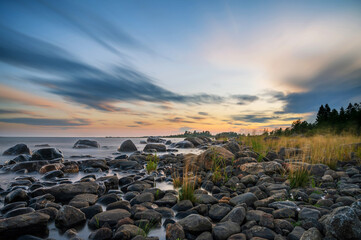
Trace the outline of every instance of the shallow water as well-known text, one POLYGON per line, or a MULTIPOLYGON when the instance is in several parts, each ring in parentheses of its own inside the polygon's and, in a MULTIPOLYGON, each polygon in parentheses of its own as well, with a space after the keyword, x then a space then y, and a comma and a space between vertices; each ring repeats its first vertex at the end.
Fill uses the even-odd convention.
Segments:
MULTIPOLYGON (((52 147, 57 148, 63 152, 65 160, 74 160, 89 159, 89 157, 71 158, 71 156, 90 155, 95 158, 113 158, 120 154, 130 154, 128 153, 121 153, 117 151, 122 142, 128 139, 131 139, 139 150, 143 150, 146 144, 141 144, 140 141, 146 141, 146 138, 87 138, 65 137, 0 137, 0 154, 10 147, 11 147, 19 143, 24 143, 29 147, 31 152, 44 147, 35 147, 35 145, 48 144, 52 147), (100 149, 74 149, 72 148, 75 142, 80 139, 87 139, 96 140, 100 145, 100 149)), ((0 172, 0 187, 6 189, 13 180, 20 175, 10 172, 0 172)), ((49 234, 48 238, 57 239, 69 239, 61 230, 56 227, 54 222, 48 223, 49 234)), ((119 178, 135 173, 131 170, 118 172, 110 170, 109 171, 97 173, 90 173, 96 175, 98 177, 115 175, 119 178)), ((77 230, 77 236, 83 239, 88 239, 88 237, 92 231, 88 227, 87 222, 83 225, 74 228, 77 230)), ((157 236, 161 240, 165 240, 165 228, 162 226, 161 227, 152 229, 147 236, 157 236)), ((65 174, 64 178, 76 182, 89 173, 78 172, 74 174, 65 174)), ((164 191, 169 190, 173 190, 173 184, 169 182, 156 182, 156 187, 164 191)), ((180 149, 174 154, 185 153, 193 153, 198 154, 203 151, 196 148, 194 149, 180 149)), ((6 161, 15 158, 15 156, 0 156, 0 164, 2 164, 6 161)), ((37 179, 41 179, 41 175, 35 172, 25 174, 28 176, 33 176, 37 179)), ((184 140, 179 138, 166 138, 166 140, 170 140, 173 142, 184 140)), ((0 201, 0 208, 4 203, 0 201)), ((162 225, 163 223, 166 218, 162 218, 162 225)), ((165 153, 160 153, 158 155, 167 154, 165 153)), ((106 210, 104 206, 102 210, 106 210)))

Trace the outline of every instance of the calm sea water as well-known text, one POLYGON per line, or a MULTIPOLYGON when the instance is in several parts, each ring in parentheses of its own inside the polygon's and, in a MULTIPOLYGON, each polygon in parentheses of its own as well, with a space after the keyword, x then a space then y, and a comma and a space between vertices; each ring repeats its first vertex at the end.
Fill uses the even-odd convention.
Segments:
MULTIPOLYGON (((140 141, 146 141, 146 138, 113 138, 97 137, 89 138, 67 137, 0 137, 0 164, 10 159, 14 159, 14 156, 2 156, 2 153, 7 149, 19 143, 24 143, 33 151, 43 147, 36 147, 36 145, 44 144, 48 144, 52 147, 55 147, 62 151, 65 159, 69 158, 72 156, 86 155, 90 155, 96 158, 113 157, 118 154, 117 150, 121 144, 123 142, 128 139, 132 140, 139 150, 143 150, 146 144, 141 144, 140 141), (100 145, 100 149, 74 149, 73 146, 78 139, 85 139, 96 140, 100 145)), ((177 153, 195 153, 197 154, 201 152, 199 149, 177 149, 180 151, 177 153)), ((178 142, 184 139, 178 138, 165 138, 166 140, 170 140, 173 142, 178 142)), ((79 158, 75 158, 74 160, 79 158)))

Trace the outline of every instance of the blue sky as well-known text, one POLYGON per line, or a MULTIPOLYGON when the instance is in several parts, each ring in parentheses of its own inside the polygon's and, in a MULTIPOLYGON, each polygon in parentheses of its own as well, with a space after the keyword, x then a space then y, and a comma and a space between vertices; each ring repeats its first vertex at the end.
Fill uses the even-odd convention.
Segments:
POLYGON ((284 1, 60 1, 18 1, 1 1, 0 6, 0 135, 102 136, 106 135, 133 136, 176 133, 185 129, 200 130, 245 132, 288 125, 297 118, 313 121, 315 112, 321 104, 329 103, 333 107, 338 108, 351 102, 361 102, 361 1, 304 1, 296 3, 284 1))

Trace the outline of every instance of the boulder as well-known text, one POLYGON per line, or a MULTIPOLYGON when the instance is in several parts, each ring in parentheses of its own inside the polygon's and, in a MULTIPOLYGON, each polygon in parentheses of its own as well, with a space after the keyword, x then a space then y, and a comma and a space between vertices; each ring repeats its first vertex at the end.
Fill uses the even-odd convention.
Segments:
POLYGON ((37 212, 33 212, 24 214, 9 218, 0 219, 0 233, 1 239, 16 239, 16 237, 23 235, 30 234, 38 236, 42 236, 46 234, 48 230, 47 225, 49 219, 48 215, 37 212))
POLYGON ((192 142, 185 140, 183 141, 181 141, 175 144, 175 147, 178 148, 194 148, 194 146, 192 142))
POLYGON ((43 149, 39 149, 34 152, 33 153, 31 158, 33 159, 31 160, 51 160, 55 159, 62 158, 64 157, 62 152, 59 149, 55 148, 41 148, 43 149))
POLYGON ((209 211, 209 217, 213 220, 218 222, 219 221, 222 219, 230 212, 232 208, 230 205, 223 203, 218 203, 220 204, 216 204, 212 205, 209 211))
POLYGON ((123 142, 122 143, 118 149, 119 152, 133 152, 137 151, 137 147, 135 145, 132 141, 132 140, 129 139, 123 142))
POLYGON ((339 239, 361 239, 361 223, 355 211, 350 207, 346 206, 337 208, 326 218, 325 223, 326 230, 330 233, 335 237, 339 239))
POLYGON ((203 139, 196 137, 188 137, 184 140, 187 141, 191 142, 195 147, 197 147, 205 143, 203 139))
POLYGON ((241 229, 239 224, 236 223, 231 221, 226 221, 224 222, 218 223, 213 227, 212 234, 214 240, 225 240, 230 236, 234 234, 239 233, 241 229))
POLYGON ((81 139, 82 140, 78 140, 74 145, 73 148, 81 149, 88 148, 100 148, 100 146, 98 142, 93 140, 81 139))
POLYGON ((108 228, 104 227, 105 228, 100 228, 91 233, 88 238, 90 240, 108 240, 112 238, 113 234, 112 230, 108 228))
POLYGON ((223 147, 234 154, 239 153, 237 152, 241 151, 240 145, 235 141, 232 141, 228 142, 229 143, 223 145, 223 147))
POLYGON ((161 137, 151 136, 147 138, 147 142, 150 143, 161 143, 165 142, 165 140, 160 138, 161 137))
POLYGON ((138 212, 134 214, 134 219, 137 220, 144 220, 144 219, 149 221, 150 222, 154 224, 161 223, 162 215, 162 214, 152 209, 148 209, 148 210, 138 212))
POLYGON ((145 152, 149 152, 153 151, 160 152, 166 152, 166 146, 163 144, 150 143, 146 145, 143 150, 145 152))
POLYGON ((31 152, 27 145, 22 143, 20 144, 16 144, 15 146, 11 147, 4 151, 2 155, 5 156, 18 155, 22 154, 26 154, 30 155, 31 153, 31 152))
POLYGON ((67 184, 62 184, 53 186, 49 188, 39 188, 32 192, 33 197, 43 195, 47 193, 49 193, 55 197, 56 201, 61 202, 67 202, 69 201, 77 195, 82 194, 93 194, 97 195, 100 190, 100 188, 98 184, 94 182, 79 182, 81 183, 67 184))
POLYGON ((176 240, 183 239, 185 238, 185 234, 182 226, 178 223, 173 223, 175 224, 168 224, 166 228, 166 240, 176 240))
POLYGON ((184 230, 189 232, 193 234, 198 234, 207 231, 211 231, 212 229, 212 224, 207 218, 197 214, 192 214, 178 221, 178 223, 182 226, 184 230))
POLYGON ((61 207, 55 219, 55 223, 58 228, 61 228, 68 229, 83 223, 86 221, 86 217, 84 213, 80 210, 74 207, 67 205, 63 205, 65 206, 61 207))
POLYGON ((314 227, 313 227, 309 229, 303 233, 300 239, 301 240, 322 240, 322 236, 318 229, 314 227))
POLYGON ((254 202, 258 200, 258 198, 253 193, 249 192, 246 193, 242 194, 241 194, 230 199, 230 204, 232 204, 234 206, 238 205, 236 204, 246 203, 248 207, 249 206, 252 206, 254 202))
POLYGON ((121 226, 120 226, 115 233, 114 237, 111 239, 116 240, 130 240, 139 235, 142 236, 146 236, 146 235, 143 229, 142 229, 137 226, 130 224, 125 224, 121 226))
POLYGON ((25 190, 21 189, 17 189, 12 191, 5 196, 5 203, 10 203, 22 201, 27 201, 29 198, 25 190))
POLYGON ((234 154, 226 149, 222 147, 217 146, 211 148, 207 150, 201 154, 196 158, 196 162, 194 164, 206 169, 206 170, 210 170, 212 166, 214 158, 222 159, 226 165, 229 165, 234 158, 234 154))
POLYGON ((94 229, 102 227, 104 224, 108 224, 110 227, 114 227, 117 223, 120 220, 131 216, 131 214, 127 211, 123 209, 113 209, 115 210, 111 210, 99 213, 92 217, 88 224, 90 228, 94 229))
POLYGON ((227 221, 231 221, 236 223, 240 225, 242 224, 246 216, 246 212, 245 208, 240 206, 241 207, 236 207, 231 210, 221 221, 222 222, 227 221))
POLYGON ((19 170, 24 170, 24 169, 28 171, 29 172, 37 171, 37 172, 44 166, 49 164, 49 162, 44 160, 39 160, 41 161, 34 161, 20 162, 15 164, 11 167, 11 171, 15 172, 19 170))

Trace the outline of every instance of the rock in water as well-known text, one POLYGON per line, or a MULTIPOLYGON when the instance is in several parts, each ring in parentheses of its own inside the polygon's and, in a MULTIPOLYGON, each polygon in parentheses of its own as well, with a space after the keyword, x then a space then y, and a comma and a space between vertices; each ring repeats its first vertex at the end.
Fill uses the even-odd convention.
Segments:
POLYGON ((82 140, 79 140, 74 144, 73 148, 83 149, 86 148, 100 148, 100 146, 98 142, 93 140, 80 139, 82 140))
POLYGON ((114 227, 118 222, 120 220, 131 216, 131 214, 127 211, 123 209, 113 209, 115 210, 111 210, 99 213, 92 217, 92 218, 88 223, 89 227, 93 229, 99 228, 103 226, 104 224, 108 224, 110 227, 114 227))
POLYGON ((37 212, 33 212, 24 214, 13 217, 2 219, 0 219, 0 239, 16 239, 16 237, 23 235, 30 234, 38 236, 43 236, 48 232, 47 225, 49 219, 49 215, 37 212))
POLYGON ((16 145, 4 151, 2 155, 7 156, 12 155, 29 154, 30 156, 31 152, 30 150, 26 144, 16 144, 16 145))
POLYGON ((147 144, 144 148, 143 151, 145 152, 149 152, 153 150, 154 152, 154 150, 158 152, 166 152, 166 146, 163 144, 159 144, 149 143, 151 144, 147 144))
POLYGON ((68 229, 75 226, 85 222, 86 220, 85 214, 83 212, 76 208, 68 205, 65 205, 59 210, 55 220, 56 227, 68 229))
POLYGON ((62 184, 58 185, 48 188, 39 188, 32 192, 33 197, 38 196, 45 195, 43 194, 49 193, 54 196, 57 202, 67 202, 69 201, 77 195, 82 194, 95 194, 97 195, 100 190, 100 188, 98 184, 94 182, 79 182, 81 183, 67 184, 62 184))
POLYGON ((118 149, 119 152, 133 152, 137 151, 137 147, 135 145, 132 141, 128 139, 129 140, 127 140, 122 143, 118 149))
POLYGON ((212 229, 212 224, 207 218, 197 214, 192 214, 178 221, 178 223, 182 226, 184 230, 189 232, 193 234, 197 234, 201 233, 205 231, 211 231, 212 229))
POLYGON ((194 148, 194 144, 192 142, 185 140, 183 141, 179 141, 181 142, 176 143, 175 147, 178 148, 194 148))
POLYGON ((32 160, 51 160, 59 158, 63 158, 63 154, 59 149, 55 148, 43 148, 35 151, 32 155, 32 160))

